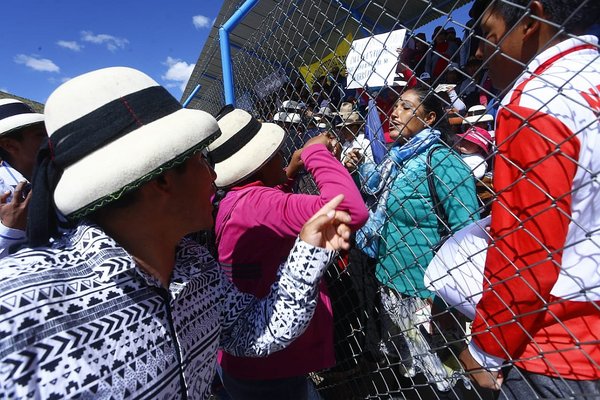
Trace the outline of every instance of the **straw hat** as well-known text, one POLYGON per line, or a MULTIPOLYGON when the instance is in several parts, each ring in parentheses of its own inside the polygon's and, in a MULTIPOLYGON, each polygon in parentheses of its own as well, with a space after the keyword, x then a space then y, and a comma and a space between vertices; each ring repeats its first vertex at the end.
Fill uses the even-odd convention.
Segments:
POLYGON ((294 112, 301 113, 306 107, 305 103, 291 100, 287 100, 283 101, 280 111, 294 112))
POLYGON ((465 117, 462 122, 462 124, 470 124, 472 125, 477 123, 492 122, 494 121, 494 117, 490 114, 486 114, 486 107, 482 105, 476 105, 469 108, 465 117))
POLYGON ((324 107, 319 107, 316 113, 314 114, 314 118, 320 120, 324 118, 329 119, 333 118, 334 114, 328 106, 322 106, 324 107))
POLYGON ((340 106, 340 110, 335 114, 341 118, 341 122, 335 125, 339 128, 346 126, 359 124, 363 124, 363 119, 359 112, 355 111, 353 103, 347 102, 343 102, 340 106))
POLYGON ((340 115, 342 118, 342 122, 339 123, 335 126, 339 128, 352 125, 362 125, 363 123, 363 119, 361 115, 356 111, 353 111, 352 113, 345 115, 344 116, 340 115))
POLYGON ((43 114, 36 113, 30 106, 18 100, 10 98, 0 99, 0 137, 13 131, 32 125, 45 122, 43 114))
MULTIPOLYGON (((62 169, 53 192, 54 202, 58 210, 67 216, 80 217, 118 198, 176 165, 182 163, 197 150, 206 146, 220 134, 216 119, 202 110, 183 109, 178 101, 156 82, 144 73, 130 68, 114 67, 97 70, 69 80, 54 91, 48 99, 45 109, 46 125, 51 144, 49 158, 53 159, 51 167, 62 169)), ((34 188, 40 179, 44 180, 44 172, 36 173, 34 188)))
POLYGON ((408 78, 407 78, 405 73, 403 72, 399 72, 395 73, 393 81, 392 86, 406 86, 408 81, 408 78))
POLYGON ((282 104, 277 113, 274 115, 273 120, 276 122, 281 122, 294 124, 298 124, 302 123, 302 114, 306 106, 304 103, 291 100, 285 100, 282 104))
POLYGON ((300 114, 296 113, 290 113, 285 111, 281 111, 281 112, 276 113, 273 118, 273 121, 277 122, 281 122, 295 124, 299 124, 302 122, 302 118, 300 114))
POLYGON ((312 118, 315 122, 317 127, 321 129, 327 129, 329 124, 333 118, 334 114, 328 106, 324 106, 319 108, 312 118))
POLYGON ((215 183, 219 188, 229 187, 251 176, 275 155, 283 145, 286 135, 284 130, 278 125, 271 123, 261 123, 246 111, 228 106, 223 109, 217 117, 219 126, 222 133, 221 137, 209 146, 209 155, 217 175, 215 183))

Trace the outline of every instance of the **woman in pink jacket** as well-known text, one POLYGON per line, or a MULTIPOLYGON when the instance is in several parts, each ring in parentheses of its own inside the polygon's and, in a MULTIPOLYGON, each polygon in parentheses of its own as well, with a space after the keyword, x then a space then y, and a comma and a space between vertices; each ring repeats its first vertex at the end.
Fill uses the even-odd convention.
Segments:
MULTIPOLYGON (((287 255, 306 220, 331 199, 342 192, 346 196, 340 208, 348 211, 352 219, 351 227, 356 230, 366 222, 368 213, 359 191, 347 171, 332 154, 333 140, 324 134, 310 139, 302 149, 296 152, 286 172, 280 150, 285 138, 285 131, 275 124, 260 122, 241 109, 225 108, 218 118, 222 135, 209 147, 210 157, 215 164, 217 188, 229 190, 219 204, 215 224, 216 239, 220 263, 240 290, 260 296, 265 296, 275 281, 278 268, 287 255), (319 189, 320 195, 292 194, 290 190, 296 173, 303 166, 312 174, 319 189)), ((305 333, 285 349, 264 358, 242 358, 223 353, 221 359, 224 385, 232 399, 308 399, 310 387, 307 373, 331 367, 335 364, 333 337, 333 319, 330 300, 323 281, 315 315, 305 333)))

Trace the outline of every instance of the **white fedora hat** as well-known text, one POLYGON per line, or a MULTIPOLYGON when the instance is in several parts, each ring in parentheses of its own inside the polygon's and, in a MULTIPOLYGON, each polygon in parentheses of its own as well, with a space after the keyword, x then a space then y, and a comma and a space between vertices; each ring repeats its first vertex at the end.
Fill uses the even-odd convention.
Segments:
POLYGON ((395 73, 393 81, 392 86, 406 86, 407 84, 407 79, 404 73, 402 72, 398 72, 396 73, 395 73))
POLYGON ((44 122, 44 115, 36 112, 28 105, 16 99, 10 98, 0 99, 0 137, 15 130, 23 128, 32 125, 44 122))
POLYGON ((295 124, 300 124, 302 121, 302 117, 299 113, 285 111, 281 111, 281 112, 276 113, 273 118, 273 121, 277 122, 281 122, 295 124))
POLYGON ((298 111, 300 112, 306 108, 306 107, 305 103, 292 100, 286 100, 282 102, 281 110, 283 111, 294 112, 298 111))
POLYGON ((142 72, 127 67, 114 67, 93 71, 69 80, 54 91, 47 100, 45 110, 47 131, 50 138, 50 156, 62 171, 53 193, 54 203, 59 211, 68 217, 79 218, 115 200, 172 167, 183 162, 197 150, 206 146, 219 135, 219 131, 216 119, 204 111, 188 109, 183 109, 177 100, 155 81, 142 72))
POLYGON ((494 117, 490 114, 486 114, 486 107, 482 105, 476 105, 469 108, 466 115, 463 119, 462 124, 472 124, 488 122, 494 122, 494 117))
POLYGON ((319 121, 320 120, 324 118, 331 119, 334 117, 334 113, 332 111, 329 106, 322 106, 324 107, 319 107, 317 111, 314 116, 315 120, 317 117, 319 121))
POLYGON ((274 123, 261 123, 246 111, 227 106, 217 116, 218 122, 222 135, 209 146, 209 156, 214 165, 217 176, 215 183, 220 188, 229 187, 249 177, 258 170, 277 153, 283 144, 286 136, 284 129, 274 123))
POLYGON ((285 100, 282 104, 277 113, 273 116, 273 121, 277 122, 281 122, 294 124, 298 124, 302 123, 302 114, 306 107, 305 103, 292 100, 285 100))

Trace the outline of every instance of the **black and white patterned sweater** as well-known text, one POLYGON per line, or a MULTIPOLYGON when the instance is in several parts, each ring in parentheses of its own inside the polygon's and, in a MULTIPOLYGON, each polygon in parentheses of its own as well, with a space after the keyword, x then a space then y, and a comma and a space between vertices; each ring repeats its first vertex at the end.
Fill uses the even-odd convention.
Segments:
POLYGON ((333 252, 311 246, 298 240, 269 295, 261 300, 238 291, 226 277, 206 249, 186 239, 180 243, 169 289, 162 288, 157 280, 137 268, 131 256, 96 226, 83 224, 48 248, 23 250, 0 262, 0 398, 34 398, 53 399, 74 398, 207 399, 215 368, 217 348, 241 356, 262 356, 283 348, 303 332, 311 318, 316 304, 317 284, 326 266, 333 257, 333 252))

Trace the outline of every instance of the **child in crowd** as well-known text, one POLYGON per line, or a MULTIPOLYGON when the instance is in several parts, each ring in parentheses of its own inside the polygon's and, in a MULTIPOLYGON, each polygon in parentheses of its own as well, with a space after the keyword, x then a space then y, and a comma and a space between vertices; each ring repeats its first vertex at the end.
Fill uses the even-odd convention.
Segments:
POLYGON ((486 130, 477 126, 472 126, 463 133, 457 135, 457 140, 454 147, 461 155, 464 162, 470 167, 475 178, 481 179, 486 172, 488 166, 486 160, 489 155, 492 142, 492 138, 489 132, 486 130))

